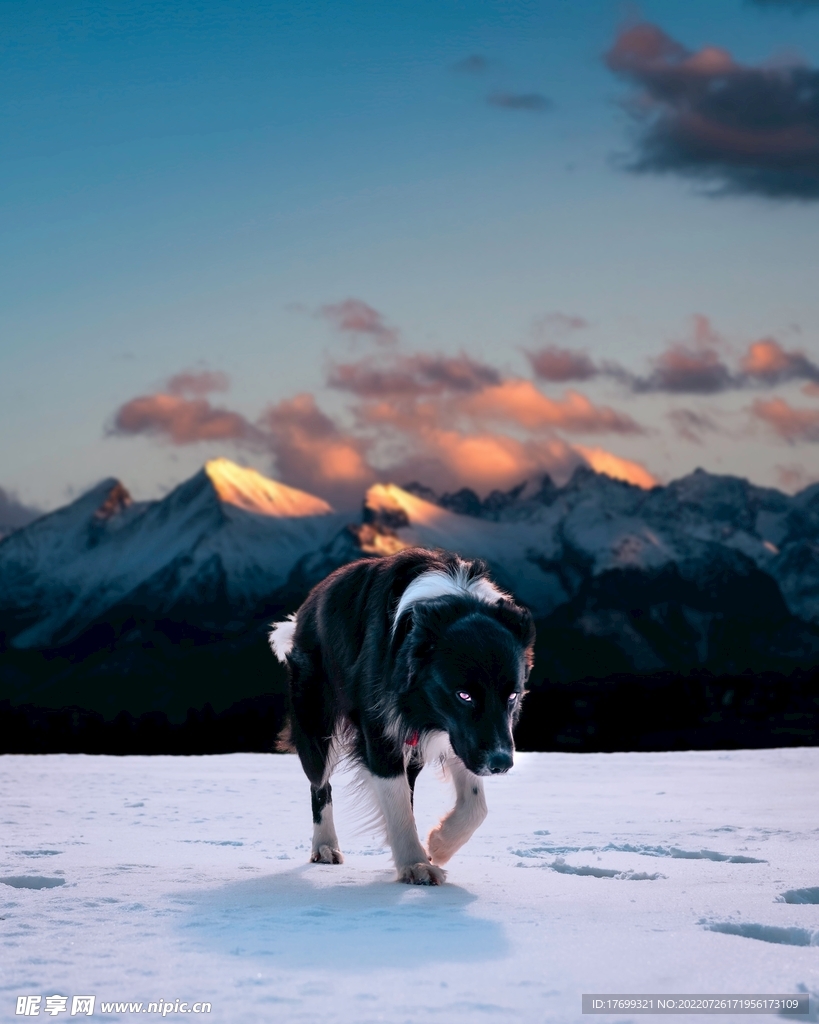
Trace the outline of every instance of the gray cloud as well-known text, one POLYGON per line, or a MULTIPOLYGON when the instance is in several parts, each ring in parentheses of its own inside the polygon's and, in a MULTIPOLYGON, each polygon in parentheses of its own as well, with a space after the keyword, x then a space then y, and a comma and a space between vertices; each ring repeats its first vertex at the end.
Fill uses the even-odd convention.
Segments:
POLYGON ((675 344, 668 348, 656 361, 654 370, 646 377, 633 377, 631 383, 632 389, 637 392, 663 392, 679 394, 715 394, 737 386, 737 380, 713 349, 696 349, 684 344, 675 344))
POLYGON ((806 66, 757 67, 738 64, 727 51, 710 45, 696 52, 687 49, 653 24, 642 23, 622 31, 604 58, 611 71, 637 86, 628 106, 638 125, 637 148, 628 168, 637 172, 672 172, 700 179, 710 185, 714 194, 743 193, 778 198, 819 199, 819 71, 806 66))
POLYGON ((363 359, 353 363, 337 364, 331 367, 328 383, 331 387, 351 392, 365 398, 413 397, 451 393, 470 393, 501 382, 501 377, 497 370, 464 354, 454 357, 419 353, 415 355, 397 355, 386 363, 363 359))
POLYGON ((667 416, 679 437, 692 443, 701 444, 703 439, 702 434, 718 432, 719 428, 715 421, 706 414, 683 408, 670 410, 667 416))
POLYGON ((588 380, 598 375, 601 371, 586 352, 553 346, 547 346, 534 351, 525 351, 534 373, 538 378, 551 382, 563 382, 588 380))
POLYGON ((472 54, 458 61, 452 65, 452 70, 461 73, 476 75, 484 74, 490 68, 490 61, 484 55, 478 54, 472 54))
POLYGON ((536 93, 519 94, 503 93, 494 93, 487 96, 487 102, 491 105, 506 109, 519 111, 544 112, 552 108, 552 101, 542 94, 536 93))
POLYGON ((795 12, 803 12, 819 8, 819 0, 747 0, 751 5, 755 6, 773 8, 787 8, 795 12))
POLYGON ((396 343, 399 338, 399 332, 387 324, 382 314, 361 299, 349 298, 341 302, 322 306, 317 313, 332 323, 338 331, 359 335, 368 335, 380 344, 388 345, 396 343))
POLYGON ((177 395, 187 394, 185 395, 203 396, 212 392, 229 390, 229 377, 222 371, 183 371, 169 378, 167 385, 167 389, 169 393, 177 395))

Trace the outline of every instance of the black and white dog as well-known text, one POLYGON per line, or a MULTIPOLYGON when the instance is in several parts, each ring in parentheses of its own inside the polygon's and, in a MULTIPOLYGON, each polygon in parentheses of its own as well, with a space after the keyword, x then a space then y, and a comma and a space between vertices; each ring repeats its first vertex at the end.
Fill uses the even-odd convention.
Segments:
POLYGON ((342 862, 332 811, 330 776, 341 757, 352 757, 371 786, 401 882, 439 886, 446 876, 440 867, 468 840, 487 814, 481 776, 506 772, 513 765, 513 727, 517 719, 533 657, 534 629, 531 614, 490 581, 485 564, 421 549, 409 549, 382 559, 364 559, 342 567, 315 587, 294 616, 271 627, 270 642, 275 655, 290 668, 291 737, 311 786, 314 828, 311 861, 330 864, 342 862), (419 840, 413 814, 413 786, 425 761, 439 760, 455 783, 456 805, 429 834, 426 850, 419 840))

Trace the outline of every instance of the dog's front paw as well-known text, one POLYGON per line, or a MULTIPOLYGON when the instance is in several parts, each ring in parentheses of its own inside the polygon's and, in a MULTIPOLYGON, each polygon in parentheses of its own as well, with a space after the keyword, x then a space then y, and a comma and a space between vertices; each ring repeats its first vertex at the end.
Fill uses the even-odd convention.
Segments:
POLYGON ((312 863, 333 864, 342 864, 344 859, 340 851, 327 845, 322 845, 317 849, 312 852, 310 860, 312 863))
POLYGON ((405 865, 398 868, 397 880, 406 884, 435 886, 444 884, 446 876, 444 871, 428 862, 420 862, 415 864, 405 865))

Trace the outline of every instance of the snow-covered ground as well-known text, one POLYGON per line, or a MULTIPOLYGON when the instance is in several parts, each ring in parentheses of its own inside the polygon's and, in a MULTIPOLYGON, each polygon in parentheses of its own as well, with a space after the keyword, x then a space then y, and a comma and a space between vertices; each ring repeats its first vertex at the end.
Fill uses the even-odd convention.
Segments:
MULTIPOLYGON (((14 1019, 17 996, 96 994, 98 1001, 210 1000, 212 1021, 386 1022, 579 1021, 582 993, 716 993, 819 992, 819 904, 793 901, 819 895, 819 748, 758 751, 590 755, 522 754, 509 777, 488 780, 489 818, 450 864, 448 885, 436 890, 393 884, 388 856, 373 837, 355 831, 349 775, 336 778, 336 819, 346 862, 343 866, 307 865, 311 825, 307 785, 295 756, 176 757, 7 756, 0 758, 0 942, 0 1020, 14 1019)), ((416 806, 425 830, 448 804, 449 789, 427 769, 419 780, 416 806)), ((108 1019, 136 1019, 135 1014, 111 1014, 108 1019)))

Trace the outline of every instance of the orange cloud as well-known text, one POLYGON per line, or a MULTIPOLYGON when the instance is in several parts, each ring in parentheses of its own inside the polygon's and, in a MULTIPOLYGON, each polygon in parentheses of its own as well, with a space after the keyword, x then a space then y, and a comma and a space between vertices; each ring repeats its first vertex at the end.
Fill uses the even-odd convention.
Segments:
POLYGON ((746 354, 742 361, 742 369, 746 375, 769 384, 800 378, 815 382, 819 381, 819 366, 815 365, 802 351, 786 351, 775 339, 765 338, 750 345, 746 354))
POLYGON ((742 362, 742 367, 745 372, 751 375, 764 377, 772 375, 776 376, 787 368, 789 360, 781 346, 774 339, 764 339, 750 345, 747 353, 742 362))
POLYGON ((778 436, 792 444, 800 441, 819 442, 819 409, 796 409, 781 397, 769 400, 757 400, 751 408, 752 415, 766 423, 778 436))
POLYGON ((337 504, 358 503, 364 488, 375 480, 375 474, 365 458, 366 442, 341 431, 334 422, 320 410, 311 394, 301 394, 268 408, 260 419, 260 427, 264 430, 280 472, 286 481, 298 487, 332 495, 337 504))
POLYGON ((115 415, 112 432, 122 434, 145 434, 163 437, 178 445, 190 444, 202 441, 248 441, 255 437, 255 429, 239 414, 224 409, 214 408, 205 398, 189 399, 177 395, 160 393, 135 398, 121 406, 115 415))
POLYGON ((551 399, 538 390, 530 380, 510 379, 492 387, 488 387, 460 403, 460 409, 477 419, 506 420, 530 430, 538 430, 558 428, 574 432, 599 433, 603 432, 622 433, 642 433, 642 428, 630 417, 605 406, 596 406, 584 395, 570 390, 560 401, 551 399))
POLYGON ((404 437, 409 443, 406 457, 384 468, 379 476, 402 483, 418 480, 436 489, 447 490, 468 486, 481 493, 497 488, 508 488, 528 479, 537 479, 548 473, 564 478, 584 460, 569 444, 558 438, 523 441, 501 434, 486 431, 474 432, 424 427, 411 438, 404 437))
MULTIPOLYGON (((173 376, 161 393, 137 397, 121 407, 115 415, 114 433, 149 434, 180 445, 201 442, 233 442, 269 452, 283 481, 326 497, 338 507, 357 505, 365 488, 378 478, 404 483, 414 478, 445 491, 466 485, 481 490, 512 486, 548 474, 564 480, 580 464, 598 465, 615 476, 646 484, 654 479, 641 467, 600 449, 579 449, 558 435, 557 431, 628 434, 643 432, 631 417, 606 406, 597 406, 584 395, 570 390, 560 400, 547 397, 528 379, 503 379, 497 370, 463 353, 453 357, 426 353, 392 354, 331 366, 329 384, 354 395, 352 428, 346 428, 320 408, 312 394, 302 393, 269 406, 253 423, 237 412, 212 406, 205 394, 228 386, 225 374, 187 371, 173 376), (511 426, 519 437, 491 429, 493 422, 511 426)), ((337 315, 353 317, 358 311, 345 309, 337 315)), ((344 330, 359 322, 352 318, 344 330)))

